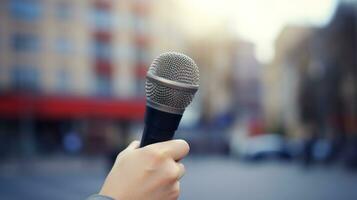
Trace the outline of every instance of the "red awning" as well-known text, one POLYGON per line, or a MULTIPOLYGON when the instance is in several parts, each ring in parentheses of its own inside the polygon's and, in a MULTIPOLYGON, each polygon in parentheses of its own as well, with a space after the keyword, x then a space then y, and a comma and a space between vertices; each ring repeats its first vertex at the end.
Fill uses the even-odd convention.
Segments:
POLYGON ((0 117, 5 118, 19 118, 23 116, 30 115, 37 118, 52 119, 65 119, 89 117, 134 120, 139 120, 143 118, 145 109, 145 99, 116 99, 93 97, 73 97, 51 96, 39 96, 17 95, 0 95, 0 117))

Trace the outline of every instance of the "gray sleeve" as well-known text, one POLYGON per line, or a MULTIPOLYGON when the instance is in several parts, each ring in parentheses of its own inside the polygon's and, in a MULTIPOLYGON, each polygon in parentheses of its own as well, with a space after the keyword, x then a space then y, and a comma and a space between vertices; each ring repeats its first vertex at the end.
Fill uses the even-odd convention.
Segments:
POLYGON ((115 200, 113 198, 101 195, 95 194, 96 195, 92 195, 85 200, 115 200))

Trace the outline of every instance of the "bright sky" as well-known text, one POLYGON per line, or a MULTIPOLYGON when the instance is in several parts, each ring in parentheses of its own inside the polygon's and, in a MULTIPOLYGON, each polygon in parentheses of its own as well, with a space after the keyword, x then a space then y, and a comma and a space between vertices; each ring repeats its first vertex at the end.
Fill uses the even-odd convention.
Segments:
POLYGON ((186 12, 186 16, 190 18, 194 28, 188 29, 204 34, 205 30, 209 31, 219 26, 220 23, 228 24, 228 29, 241 38, 254 42, 256 45, 256 54, 258 59, 263 62, 267 62, 271 60, 274 55, 274 43, 275 39, 284 26, 288 24, 300 24, 318 26, 322 26, 328 23, 333 14, 339 0, 184 0, 186 12))

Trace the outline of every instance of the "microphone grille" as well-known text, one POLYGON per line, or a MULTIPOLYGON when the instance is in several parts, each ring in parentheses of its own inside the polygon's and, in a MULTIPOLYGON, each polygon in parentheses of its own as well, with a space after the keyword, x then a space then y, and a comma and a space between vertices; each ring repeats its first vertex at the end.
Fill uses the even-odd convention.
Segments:
POLYGON ((153 62, 149 68, 145 86, 148 104, 160 110, 181 115, 185 109, 191 102, 198 87, 199 79, 199 72, 197 66, 193 60, 184 54, 173 52, 169 52, 159 55, 153 62))
POLYGON ((168 52, 160 55, 154 60, 149 69, 149 73, 151 73, 157 76, 170 80, 188 84, 193 85, 198 85, 199 81, 199 73, 198 68, 194 61, 189 57, 181 53, 173 52, 168 52))

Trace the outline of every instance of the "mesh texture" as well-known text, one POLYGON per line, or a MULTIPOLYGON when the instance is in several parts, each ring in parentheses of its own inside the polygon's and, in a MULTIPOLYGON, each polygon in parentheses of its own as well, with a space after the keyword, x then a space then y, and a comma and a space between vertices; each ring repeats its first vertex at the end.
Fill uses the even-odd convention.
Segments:
MULTIPOLYGON (((148 72, 156 76, 167 79, 173 81, 187 84, 192 85, 198 85, 199 81, 199 72, 197 66, 192 59, 185 55, 180 53, 173 52, 169 52, 160 55, 159 57, 154 60, 150 67, 148 72)), ((194 96, 194 92, 182 91, 182 90, 170 88, 158 82, 147 79, 145 88, 146 90, 146 96, 148 100, 154 102, 171 107, 181 109, 185 109, 189 105, 192 100, 194 96)))

